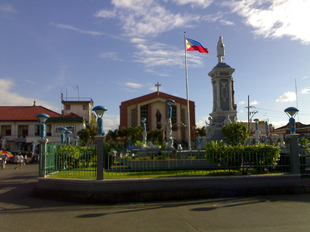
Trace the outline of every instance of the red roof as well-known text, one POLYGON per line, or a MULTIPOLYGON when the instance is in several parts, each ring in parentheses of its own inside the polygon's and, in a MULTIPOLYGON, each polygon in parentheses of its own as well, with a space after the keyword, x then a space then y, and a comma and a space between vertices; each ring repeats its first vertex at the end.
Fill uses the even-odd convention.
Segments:
POLYGON ((71 112, 71 113, 63 115, 62 117, 80 117, 80 116, 76 114, 71 112))
POLYGON ((39 120, 35 117, 40 113, 44 113, 52 117, 59 117, 62 115, 41 106, 0 106, 0 121, 35 121, 39 120))

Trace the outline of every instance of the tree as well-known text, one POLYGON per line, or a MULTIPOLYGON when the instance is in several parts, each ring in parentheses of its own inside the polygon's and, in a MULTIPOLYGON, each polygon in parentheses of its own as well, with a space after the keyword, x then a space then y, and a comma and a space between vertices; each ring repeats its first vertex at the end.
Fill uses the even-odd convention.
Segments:
POLYGON ((233 123, 230 123, 223 127, 222 129, 222 133, 224 137, 226 137, 227 140, 226 141, 228 145, 233 145, 231 146, 240 145, 244 145, 246 140, 249 138, 250 132, 247 127, 247 125, 241 122, 237 122, 233 123))
POLYGON ((197 126, 196 130, 197 136, 200 136, 201 137, 206 135, 206 129, 204 125, 202 128, 198 128, 197 126))
POLYGON ((86 129, 83 129, 77 132, 77 134, 80 138, 81 142, 87 145, 89 144, 90 140, 94 140, 94 136, 98 134, 96 130, 89 128, 91 127, 86 127, 86 129))
POLYGON ((148 131, 148 140, 153 142, 154 144, 159 143, 157 144, 162 144, 163 142, 163 134, 162 130, 158 129, 156 129, 152 131, 148 131))
POLYGON ((310 142, 307 138, 303 137, 300 137, 298 140, 299 144, 304 147, 306 147, 306 145, 310 142))
POLYGON ((119 136, 119 132, 116 128, 114 131, 110 130, 108 131, 107 136, 107 140, 111 140, 113 143, 117 144, 117 140, 119 136))

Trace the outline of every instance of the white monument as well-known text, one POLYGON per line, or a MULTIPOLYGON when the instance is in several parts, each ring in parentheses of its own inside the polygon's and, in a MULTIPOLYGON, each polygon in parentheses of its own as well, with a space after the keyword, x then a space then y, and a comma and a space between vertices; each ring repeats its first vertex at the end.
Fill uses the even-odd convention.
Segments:
POLYGON ((209 118, 209 123, 206 128, 207 135, 202 138, 201 146, 205 146, 204 145, 206 141, 215 140, 221 140, 224 138, 222 134, 222 128, 226 125, 232 122, 235 122, 237 118, 236 113, 237 115, 236 106, 234 103, 234 90, 232 74, 235 70, 225 63, 223 63, 223 57, 225 54, 223 38, 224 37, 220 36, 217 46, 217 51, 218 63, 208 74, 211 78, 212 87, 213 91, 213 106, 212 111, 209 118))

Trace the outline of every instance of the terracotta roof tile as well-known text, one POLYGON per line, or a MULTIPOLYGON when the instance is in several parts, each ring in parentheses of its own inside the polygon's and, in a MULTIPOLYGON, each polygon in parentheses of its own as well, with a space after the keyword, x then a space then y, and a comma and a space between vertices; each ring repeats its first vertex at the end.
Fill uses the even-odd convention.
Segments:
POLYGON ((36 115, 43 113, 47 114, 51 117, 58 117, 62 116, 60 114, 50 110, 41 106, 0 106, 0 121, 37 121, 36 115))

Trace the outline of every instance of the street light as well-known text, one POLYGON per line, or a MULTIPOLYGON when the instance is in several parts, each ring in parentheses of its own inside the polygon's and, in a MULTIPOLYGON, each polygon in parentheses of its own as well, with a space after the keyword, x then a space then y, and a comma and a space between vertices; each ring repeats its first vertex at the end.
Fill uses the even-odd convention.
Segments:
POLYGON ((77 147, 78 146, 79 136, 75 136, 73 137, 75 140, 75 146, 77 147))
POLYGON ((72 134, 72 132, 67 130, 68 131, 65 131, 67 143, 67 145, 70 145, 70 134, 72 134))
POLYGON ((172 114, 172 106, 175 102, 174 100, 170 99, 169 99, 165 101, 168 106, 168 119, 166 123, 167 126, 166 137, 168 143, 166 147, 166 150, 170 150, 174 149, 173 144, 172 129, 172 120, 171 122, 172 114))
POLYGON ((105 112, 105 111, 109 110, 105 107, 103 106, 96 106, 95 108, 94 106, 92 110, 95 111, 95 112, 97 116, 97 131, 99 135, 102 135, 103 133, 103 122, 102 118, 105 112))
POLYGON ((295 119, 294 119, 297 114, 300 111, 297 108, 293 107, 289 107, 285 109, 284 112, 288 115, 289 119, 289 126, 290 132, 291 134, 295 133, 296 129, 295 123, 295 119))
POLYGON ((50 116, 44 113, 40 113, 42 114, 38 114, 36 117, 36 119, 37 117, 40 123, 40 136, 42 140, 46 135, 46 127, 45 123, 46 121, 50 116))
POLYGON ((35 151, 35 147, 36 141, 32 141, 31 144, 32 142, 32 152, 34 156, 35 151))
POLYGON ((255 138, 256 144, 257 145, 259 145, 259 138, 258 123, 259 119, 254 119, 255 123, 255 136, 256 140, 255 138))
POLYGON ((143 129, 142 136, 143 136, 143 140, 141 145, 141 149, 143 149, 147 147, 146 143, 147 139, 146 127, 146 123, 144 122, 146 122, 146 118, 142 118, 141 121, 143 129))
POLYGON ((166 104, 168 105, 168 118, 171 119, 172 117, 172 106, 175 102, 175 101, 171 99, 167 99, 169 100, 166 100, 166 104))
POLYGON ((64 134, 67 129, 66 127, 59 127, 58 129, 61 134, 61 144, 64 144, 65 136, 65 134, 64 134))

